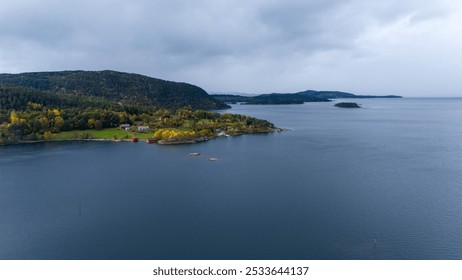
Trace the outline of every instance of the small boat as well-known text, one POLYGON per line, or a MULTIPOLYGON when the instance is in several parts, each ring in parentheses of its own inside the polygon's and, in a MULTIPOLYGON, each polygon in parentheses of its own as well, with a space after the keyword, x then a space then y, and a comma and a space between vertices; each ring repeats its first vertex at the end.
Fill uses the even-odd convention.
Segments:
POLYGON ((211 161, 216 161, 219 159, 214 157, 209 157, 208 160, 211 161))
POLYGON ((131 142, 137 143, 138 142, 138 138, 136 137, 132 137, 131 140, 131 142))
POLYGON ((189 153, 189 156, 200 156, 200 153, 194 152, 193 153, 189 153))
POLYGON ((147 138, 146 141, 146 143, 150 144, 153 143, 157 143, 157 140, 153 138, 147 138))

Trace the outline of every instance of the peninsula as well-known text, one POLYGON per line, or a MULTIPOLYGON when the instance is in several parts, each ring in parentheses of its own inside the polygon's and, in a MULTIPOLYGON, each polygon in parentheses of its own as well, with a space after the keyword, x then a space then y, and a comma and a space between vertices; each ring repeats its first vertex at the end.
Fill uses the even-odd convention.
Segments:
POLYGON ((267 121, 241 115, 216 113, 207 111, 230 108, 226 104, 209 96, 204 90, 196 86, 184 83, 171 82, 140 75, 110 71, 63 71, 61 72, 45 72, 14 74, 0 74, 0 144, 10 144, 35 141, 50 141, 95 139, 117 141, 123 140, 148 139, 158 143, 168 144, 189 143, 208 140, 221 135, 233 135, 279 131, 273 124, 267 121))

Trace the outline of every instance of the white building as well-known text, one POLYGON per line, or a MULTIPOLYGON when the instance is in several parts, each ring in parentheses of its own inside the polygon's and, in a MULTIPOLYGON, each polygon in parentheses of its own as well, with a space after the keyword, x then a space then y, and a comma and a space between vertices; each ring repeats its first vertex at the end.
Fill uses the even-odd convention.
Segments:
POLYGON ((118 127, 122 130, 125 131, 130 129, 130 124, 122 124, 118 127))
POLYGON ((149 126, 138 126, 137 129, 139 131, 147 131, 149 128, 149 126))

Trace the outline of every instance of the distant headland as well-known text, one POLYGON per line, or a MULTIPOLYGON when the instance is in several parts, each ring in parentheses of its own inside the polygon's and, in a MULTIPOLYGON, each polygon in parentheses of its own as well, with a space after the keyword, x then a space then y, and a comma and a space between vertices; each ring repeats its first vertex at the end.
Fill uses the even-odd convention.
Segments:
POLYGON ((307 90, 302 92, 292 93, 276 93, 256 95, 255 96, 228 94, 213 94, 211 96, 220 101, 230 104, 240 103, 250 105, 270 105, 293 104, 302 104, 306 102, 328 102, 333 101, 330 99, 348 99, 371 98, 402 98, 401 96, 393 95, 378 96, 370 95, 357 95, 350 93, 338 91, 323 91, 307 90))

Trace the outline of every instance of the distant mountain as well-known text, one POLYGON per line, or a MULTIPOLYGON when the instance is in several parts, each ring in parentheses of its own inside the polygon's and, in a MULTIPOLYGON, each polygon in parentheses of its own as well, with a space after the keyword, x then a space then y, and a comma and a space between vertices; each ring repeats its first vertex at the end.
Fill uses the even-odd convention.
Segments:
POLYGON ((223 102, 227 103, 246 102, 252 98, 252 97, 240 95, 230 94, 212 94, 211 96, 216 99, 223 102))
POLYGON ((235 95, 249 97, 253 97, 259 95, 257 94, 252 93, 236 92, 207 92, 211 95, 235 95))
POLYGON ((332 101, 329 99, 348 98, 401 98, 401 96, 390 95, 386 96, 375 96, 355 95, 355 94, 337 91, 320 91, 308 90, 303 92, 291 93, 279 93, 263 94, 255 96, 247 96, 227 94, 219 94, 211 95, 216 99, 228 103, 235 103, 239 102, 245 104, 301 104, 305 102, 323 102, 332 101))
POLYGON ((125 105, 134 106, 150 106, 161 108, 177 109, 186 106, 190 106, 194 109, 224 109, 230 107, 222 102, 209 96, 204 90, 197 86, 185 83, 180 83, 153 78, 137 74, 125 73, 107 70, 105 71, 76 71, 42 72, 14 74, 0 74, 0 84, 7 85, 11 85, 31 88, 56 94, 96 97, 110 101, 119 102, 125 105))

